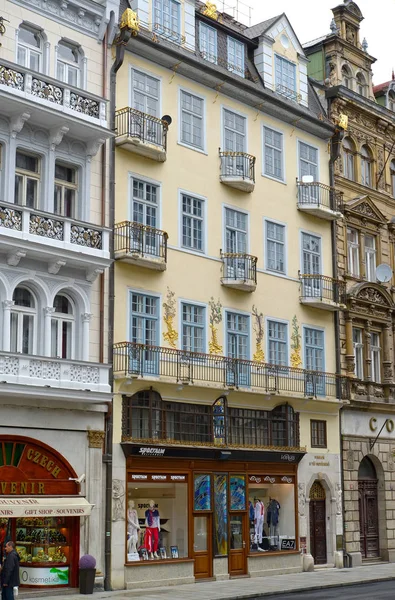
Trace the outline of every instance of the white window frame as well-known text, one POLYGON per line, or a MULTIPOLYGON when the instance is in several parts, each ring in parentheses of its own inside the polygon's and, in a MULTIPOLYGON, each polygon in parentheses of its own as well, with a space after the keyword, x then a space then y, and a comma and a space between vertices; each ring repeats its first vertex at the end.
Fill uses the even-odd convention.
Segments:
POLYGON ((297 167, 298 179, 302 182, 301 167, 301 152, 300 154, 301 143, 317 151, 317 163, 313 163, 307 160, 308 164, 316 164, 317 175, 316 176, 316 181, 319 182, 320 180, 320 151, 319 147, 315 146, 311 143, 299 138, 297 141, 297 167))
MULTIPOLYGON (((248 254, 250 253, 250 228, 249 213, 234 206, 224 204, 223 207, 222 218, 223 228, 222 247, 225 253, 226 251, 226 231, 227 227, 226 220, 226 214, 228 210, 231 211, 243 214, 246 218, 246 229, 245 233, 246 237, 246 249, 245 253, 248 254)), ((243 230, 238 230, 241 232, 243 230)), ((238 228, 235 228, 236 231, 238 228)))
POLYGON ((204 59, 216 65, 218 61, 218 49, 217 30, 207 24, 200 21, 199 24, 199 51, 204 59), (214 39, 215 52, 212 56, 209 51, 210 47, 210 42, 209 38, 210 34, 213 35, 214 39), (203 36, 202 33, 206 30, 207 33, 206 40, 203 40, 203 36))
POLYGON ((74 87, 79 87, 84 88, 84 71, 83 73, 84 58, 82 50, 80 45, 76 43, 70 42, 64 39, 60 39, 58 43, 56 49, 56 78, 61 81, 67 85, 74 85, 69 83, 67 78, 68 72, 70 68, 75 69, 77 73, 77 82, 74 87), (59 56, 59 46, 63 46, 62 45, 71 49, 77 53, 77 62, 71 62, 59 56), (65 77, 61 79, 58 75, 58 67, 59 63, 63 65, 65 77))
POLYGON ((36 72, 45 73, 45 46, 44 48, 45 41, 42 29, 34 25, 22 22, 16 31, 17 35, 16 46, 16 62, 19 66, 18 58, 18 54, 19 48, 23 48, 26 54, 25 57, 25 64, 21 65, 30 70, 30 56, 32 52, 37 53, 39 61, 39 66, 36 72), (20 30, 22 29, 29 30, 40 38, 40 48, 35 48, 25 43, 20 41, 20 30))
POLYGON ((287 276, 287 226, 285 223, 272 219, 268 218, 264 218, 264 259, 265 271, 271 274, 282 276, 287 276), (282 243, 283 247, 283 257, 284 271, 275 270, 268 267, 268 246, 267 227, 269 223, 273 223, 275 225, 283 228, 284 234, 284 243, 273 240, 277 245, 282 243))
MULTIPOLYGON (((266 354, 266 359, 267 363, 270 363, 270 352, 269 323, 272 322, 277 323, 285 326, 286 330, 286 336, 285 340, 286 350, 286 362, 284 366, 290 366, 290 354, 289 331, 289 321, 281 319, 274 317, 267 316, 265 319, 266 354)), ((275 364, 274 362, 270 364, 275 364)))
POLYGON ((156 346, 160 346, 162 338, 162 299, 161 295, 156 292, 153 292, 147 289, 128 288, 127 319, 127 333, 128 339, 131 343, 132 337, 132 318, 133 314, 132 307, 132 299, 133 293, 144 297, 146 296, 151 297, 156 299, 157 303, 157 315, 156 319, 157 325, 156 338, 156 346))
POLYGON ((228 35, 227 40, 227 69, 231 72, 236 74, 242 77, 245 77, 245 44, 234 38, 228 35), (241 57, 240 64, 237 63, 238 58, 237 55, 237 48, 241 49, 241 57), (232 53, 234 57, 234 62, 232 63, 230 59, 232 53), (232 44, 233 46, 233 51, 232 48, 232 44))
POLYGON ((12 314, 17 314, 17 329, 16 352, 22 354, 31 356, 37 354, 37 343, 38 339, 37 335, 38 317, 38 298, 31 290, 22 283, 17 285, 13 292, 18 288, 26 289, 32 296, 34 301, 35 307, 33 308, 20 306, 14 304, 11 309, 10 314, 10 339, 12 332, 12 326, 11 324, 12 314), (32 317, 32 337, 31 344, 32 352, 28 354, 24 354, 22 351, 23 345, 23 317, 25 316, 32 317))
POLYGON ((62 327, 63 323, 67 323, 71 324, 70 331, 70 356, 65 357, 65 360, 73 360, 75 357, 76 333, 76 329, 75 316, 76 312, 74 303, 68 295, 60 291, 55 297, 59 295, 66 297, 72 308, 72 313, 66 313, 54 312, 51 317, 51 356, 55 358, 63 358, 59 352, 62 348, 63 336, 62 327), (57 333, 57 354, 53 355, 52 338, 52 327, 54 323, 56 323, 57 333))
POLYGON ((364 233, 364 248, 365 270, 365 278, 370 282, 376 282, 377 251, 377 243, 376 236, 369 233, 364 233), (366 246, 366 238, 371 238, 373 242, 373 247, 371 248, 366 246))
POLYGON ((363 147, 361 149, 361 184, 367 187, 372 188, 373 184, 373 166, 374 160, 372 156, 370 148, 367 145, 366 148, 368 149, 367 154, 371 153, 369 157, 362 155, 363 147))
POLYGON ((285 183, 286 178, 285 173, 285 157, 284 136, 284 132, 273 127, 269 125, 263 125, 262 130, 262 146, 263 150, 262 157, 262 174, 263 176, 278 182, 285 183), (281 169, 282 175, 280 178, 270 174, 266 173, 266 135, 265 134, 267 129, 281 136, 281 150, 276 149, 275 147, 269 146, 273 151, 273 152, 277 151, 281 153, 281 169))
POLYGON ((208 241, 207 232, 207 198, 198 194, 183 189, 179 189, 179 213, 179 247, 182 251, 200 256, 207 254, 208 241), (203 205, 202 216, 202 245, 203 247, 201 251, 191 248, 183 246, 183 197, 184 195, 188 196, 194 199, 202 201, 203 205))
POLYGON ((360 277, 360 254, 361 250, 360 245, 360 231, 352 227, 347 227, 346 230, 347 261, 347 266, 348 274, 355 277, 360 277), (348 236, 349 232, 356 232, 357 242, 353 241, 349 242, 348 236), (357 268, 357 272, 355 272, 355 265, 357 268), (356 265, 353 263, 356 262, 356 265))
POLYGON ((199 325, 192 324, 191 327, 195 327, 203 331, 202 348, 201 353, 207 353, 207 324, 208 314, 207 305, 203 303, 196 302, 188 300, 180 299, 179 302, 179 331, 181 332, 179 345, 180 349, 185 351, 196 352, 196 350, 184 350, 183 345, 183 338, 184 326, 186 323, 183 318, 183 306, 190 306, 196 308, 202 309, 203 313, 203 323, 201 326, 199 325))
POLYGON ((303 368, 307 370, 306 359, 306 335, 305 333, 306 329, 315 330, 323 333, 323 337, 323 364, 322 373, 326 372, 326 333, 325 328, 319 327, 313 325, 307 324, 302 324, 302 342, 303 364, 303 368))
POLYGON ((55 212, 55 196, 54 199, 54 214, 65 217, 76 219, 78 218, 79 212, 78 208, 80 203, 79 193, 80 187, 80 170, 78 166, 73 164, 68 164, 60 159, 55 159, 54 184, 54 197, 56 192, 56 187, 61 187, 61 200, 62 212, 55 212), (56 163, 67 168, 73 169, 75 172, 75 183, 68 182, 64 180, 57 179, 55 174, 56 172, 56 163), (64 209, 65 202, 64 199, 65 193, 67 189, 74 190, 74 200, 72 210, 72 214, 69 216, 66 215, 64 209))
POLYGON ((276 89, 277 89, 277 85, 281 86, 286 89, 292 91, 296 95, 298 91, 297 78, 297 65, 292 61, 278 54, 274 54, 274 72, 276 89), (294 88, 290 88, 288 85, 284 85, 282 77, 281 78, 281 83, 278 79, 277 64, 279 63, 276 61, 280 61, 292 66, 294 70, 294 88))
POLYGON ((237 359, 244 360, 251 360, 252 352, 252 317, 251 313, 241 310, 225 307, 223 309, 223 316, 224 342, 225 354, 228 358, 229 354, 228 349, 228 336, 227 315, 230 314, 246 317, 248 325, 246 334, 242 333, 240 334, 247 337, 247 358, 243 359, 237 356, 237 359))
POLYGON ((178 103, 179 111, 178 109, 179 117, 178 144, 190 149, 206 154, 207 154, 206 145, 206 99, 205 97, 195 93, 184 87, 180 87, 179 90, 179 105, 178 103), (182 140, 182 119, 184 110, 188 114, 201 119, 202 139, 202 146, 197 146, 182 140), (183 93, 188 94, 202 101, 202 116, 200 117, 194 113, 182 108, 182 97, 183 93))
POLYGON ((376 331, 371 332, 371 344, 370 348, 371 358, 371 377, 373 383, 381 383, 381 346, 380 333, 376 331), (374 339, 377 339, 378 344, 373 344, 374 339))
MULTIPOLYGON (((227 151, 225 144, 226 137, 225 134, 225 111, 232 113, 244 119, 245 120, 244 143, 244 148, 241 152, 248 153, 248 115, 237 110, 230 106, 222 105, 221 108, 221 148, 223 151, 227 151)), ((231 131, 235 132, 235 130, 227 127, 231 131)))
MULTIPOLYGON (((153 0, 152 5, 152 12, 153 32, 163 36, 171 40, 176 42, 180 42, 181 38, 181 3, 177 0, 153 0), (172 4, 176 8, 177 12, 178 31, 173 30, 172 27, 167 27, 164 23, 165 19, 164 15, 165 15, 164 5, 165 1, 169 3, 169 8, 172 4), (156 4, 160 4, 159 10, 161 14, 159 20, 160 21, 156 21, 156 4)), ((171 21, 172 17, 170 15, 170 25, 172 25, 171 21)), ((169 16, 171 13, 170 9, 169 16)))
MULTIPOLYGON (((37 209, 36 210, 40 208, 40 198, 42 183, 42 157, 39 155, 31 152, 22 147, 16 147, 16 154, 18 153, 35 158, 38 162, 38 172, 33 172, 20 168, 15 165, 15 171, 14 180, 18 174, 18 176, 22 177, 22 203, 17 205, 33 209, 37 209), (28 178, 37 181, 37 188, 35 207, 27 207, 26 201, 27 183, 28 178)), ((16 205, 17 203, 17 199, 15 196, 14 201, 16 205)))
MULTIPOLYGON (((355 152, 347 148, 343 144, 342 151, 344 166, 343 165, 344 173, 344 177, 351 181, 355 181, 355 152)), ((349 138, 345 138, 349 140, 351 145, 354 142, 349 138)))
POLYGON ((138 91, 146 97, 150 97, 157 101, 158 109, 158 116, 150 115, 150 113, 146 112, 147 108, 147 104, 145 100, 145 109, 144 114, 151 116, 155 116, 156 118, 160 118, 162 114, 162 77, 157 74, 150 71, 149 70, 150 63, 143 61, 142 64, 144 66, 132 64, 130 65, 129 80, 129 106, 133 108, 134 106, 134 73, 138 72, 151 78, 157 80, 158 84, 158 98, 144 92, 138 91))
POLYGON ((355 374, 357 378, 363 380, 364 378, 364 345, 363 340, 364 330, 359 327, 352 327, 353 343, 354 354, 355 366, 355 374), (358 337, 360 334, 360 340, 355 340, 354 332, 358 332, 358 337))

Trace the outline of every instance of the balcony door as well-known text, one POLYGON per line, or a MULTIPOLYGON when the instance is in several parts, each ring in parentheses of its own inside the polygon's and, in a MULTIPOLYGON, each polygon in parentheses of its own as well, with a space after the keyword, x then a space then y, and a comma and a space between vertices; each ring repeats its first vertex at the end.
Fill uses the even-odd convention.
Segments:
MULTIPOLYGON (((246 255, 247 251, 247 214, 231 209, 225 208, 225 253, 230 254, 246 255)), ((224 276, 227 278, 242 279, 244 280, 248 278, 248 268, 245 256, 226 256, 224 264, 224 276)))
POLYGON ((157 375, 159 371, 159 356, 156 350, 152 347, 157 345, 158 341, 158 298, 133 292, 131 294, 131 332, 130 337, 131 343, 143 345, 139 347, 132 347, 130 351, 131 354, 129 358, 130 362, 129 368, 131 372, 136 373, 157 375))
POLYGON ((243 364, 241 361, 249 359, 249 317, 238 313, 226 312, 226 323, 227 331, 226 335, 227 349, 227 355, 229 359, 234 359, 229 361, 227 371, 227 385, 234 386, 242 385, 246 386, 250 385, 250 368, 249 364, 243 364))
MULTIPOLYGON (((134 69, 132 72, 131 108, 158 119, 160 116, 160 80, 134 69)), ((156 144, 160 144, 162 140, 162 130, 158 123, 141 115, 132 114, 130 116, 130 132, 132 137, 137 137, 142 140, 156 144)))
POLYGON ((305 369, 311 372, 316 370, 318 374, 310 373, 306 374, 305 394, 309 396, 319 395, 321 396, 325 395, 325 377, 322 373, 325 371, 324 348, 324 332, 318 329, 305 327, 304 330, 304 339, 305 369))
POLYGON ((132 183, 132 221, 136 226, 132 225, 130 236, 130 249, 137 252, 154 256, 159 256, 159 237, 155 235, 155 231, 150 230, 157 228, 158 196, 158 186, 133 178, 132 183))
MULTIPOLYGON (((305 176, 313 178, 313 182, 318 182, 318 151, 317 149, 302 142, 299 142, 299 178, 302 183, 305 176)), ((316 204, 319 203, 319 186, 313 185, 302 187, 303 203, 312 203, 316 204)))
POLYGON ((224 127, 224 150, 231 154, 224 157, 225 165, 225 171, 223 174, 231 176, 237 176, 244 177, 248 174, 245 167, 245 158, 242 154, 246 152, 246 118, 240 115, 224 109, 223 113, 224 127), (231 153, 234 153, 233 157, 231 153))
POLYGON ((322 293, 321 272, 321 238, 310 234, 302 232, 302 274, 310 276, 302 279, 303 292, 303 296, 308 297, 321 297, 322 293))

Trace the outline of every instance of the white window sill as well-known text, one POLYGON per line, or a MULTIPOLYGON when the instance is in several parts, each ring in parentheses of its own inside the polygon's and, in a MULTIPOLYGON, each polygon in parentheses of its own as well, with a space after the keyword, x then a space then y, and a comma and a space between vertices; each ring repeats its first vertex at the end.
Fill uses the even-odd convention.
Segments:
POLYGON ((204 155, 208 156, 208 154, 206 150, 188 144, 181 141, 177 141, 177 143, 178 145, 199 153, 204 155))
POLYGON ((280 179, 273 176, 268 175, 263 172, 261 173, 262 177, 266 178, 281 184, 286 185, 288 185, 287 184, 286 180, 280 179))

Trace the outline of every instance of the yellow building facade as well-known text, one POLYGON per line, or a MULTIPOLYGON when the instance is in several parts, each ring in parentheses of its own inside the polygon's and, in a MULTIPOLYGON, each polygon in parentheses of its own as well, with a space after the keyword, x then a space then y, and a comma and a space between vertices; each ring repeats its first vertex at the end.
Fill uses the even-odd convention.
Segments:
POLYGON ((336 373, 334 319, 343 302, 343 285, 333 278, 332 239, 334 221, 342 218, 340 198, 329 185, 329 141, 334 132, 307 80, 305 55, 285 14, 247 29, 209 4, 173 2, 171 28, 158 2, 133 2, 134 13, 124 15, 124 28, 135 28, 117 75, 115 177, 114 465, 113 472, 125 503, 113 519, 112 548, 112 584, 115 588, 190 582, 202 577, 256 576, 302 570, 300 550, 313 555, 316 562, 335 562, 336 536, 341 535, 341 490, 339 456, 339 410, 347 394, 346 385, 336 373), (311 538, 312 518, 320 535, 311 538))

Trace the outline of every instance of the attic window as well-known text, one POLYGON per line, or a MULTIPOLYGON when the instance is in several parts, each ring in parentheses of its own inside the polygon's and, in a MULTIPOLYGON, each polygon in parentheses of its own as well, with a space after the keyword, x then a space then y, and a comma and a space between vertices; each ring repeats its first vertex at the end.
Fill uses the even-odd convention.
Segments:
POLYGON ((297 101, 298 97, 296 90, 296 65, 280 56, 275 55, 275 79, 276 91, 289 99, 297 101))
POLYGON ((356 78, 357 82, 357 90, 360 95, 365 96, 367 95, 367 87, 365 78, 363 74, 362 73, 358 73, 356 78))

